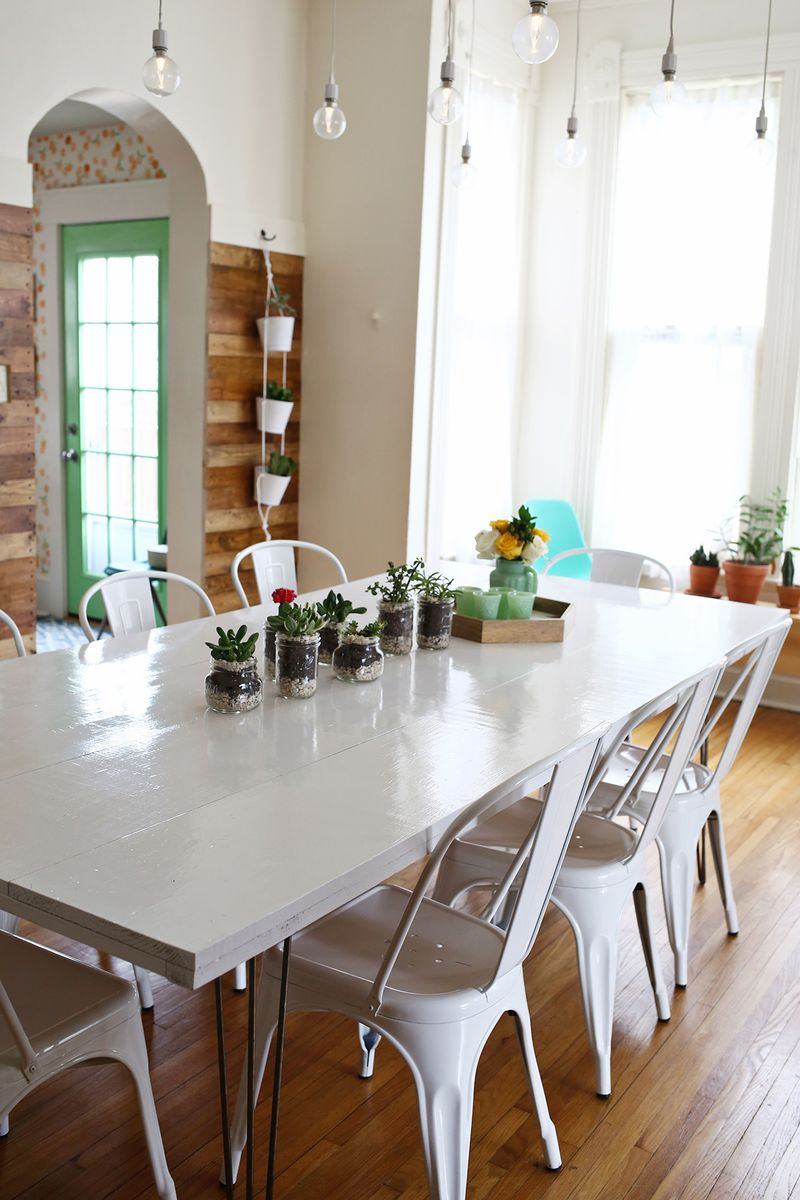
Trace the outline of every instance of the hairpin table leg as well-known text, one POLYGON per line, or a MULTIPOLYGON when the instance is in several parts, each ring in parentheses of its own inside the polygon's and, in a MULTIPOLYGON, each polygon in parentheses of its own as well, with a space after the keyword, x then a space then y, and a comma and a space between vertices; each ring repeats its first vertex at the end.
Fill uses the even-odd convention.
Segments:
POLYGON ((273 1200, 276 1150, 278 1129, 280 1092, 283 1062, 286 1009, 291 948, 291 937, 284 939, 278 1020, 275 1041, 274 1075, 266 1190, 266 1200, 273 1200))
POLYGON ((234 1195, 229 1115, 228 1108, 227 1080, 222 993, 222 981, 218 977, 215 981, 216 1023, 219 1076, 220 1098, 226 1194, 227 1200, 233 1200, 234 1195))

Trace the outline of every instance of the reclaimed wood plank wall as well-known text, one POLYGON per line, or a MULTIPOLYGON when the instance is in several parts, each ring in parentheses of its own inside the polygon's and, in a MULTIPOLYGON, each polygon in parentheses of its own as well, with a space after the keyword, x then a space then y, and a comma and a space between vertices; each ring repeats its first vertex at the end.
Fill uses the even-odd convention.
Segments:
MULTIPOLYGON (((262 354, 255 320, 264 315, 266 272, 262 254, 258 250, 211 242, 210 251, 208 322, 208 376, 204 467, 205 525, 204 587, 219 613, 241 606, 230 581, 229 566, 236 552, 263 537, 253 493, 253 469, 261 460, 260 434, 256 424, 255 401, 262 391, 262 354)), ((298 312, 293 345, 287 366, 287 384, 294 393, 294 407, 286 435, 286 452, 299 462, 300 378, 303 266, 303 257, 273 253, 272 262, 276 282, 298 312)), ((299 468, 291 481, 283 503, 270 512, 270 530, 273 538, 297 538, 299 468)), ((282 356, 269 357, 269 379, 281 380, 282 356)), ((252 572, 242 573, 247 594, 255 596, 252 572)), ((268 447, 279 448, 279 438, 268 437, 268 447)))
MULTIPOLYGON (((35 500, 35 431, 34 426, 35 374, 33 318, 32 215, 29 208, 0 204, 0 363, 9 367, 9 402, 0 405, 0 604, 18 624, 29 652, 35 650, 36 588, 35 500)), ((15 650, 7 629, 0 625, 0 658, 14 656, 15 650)))

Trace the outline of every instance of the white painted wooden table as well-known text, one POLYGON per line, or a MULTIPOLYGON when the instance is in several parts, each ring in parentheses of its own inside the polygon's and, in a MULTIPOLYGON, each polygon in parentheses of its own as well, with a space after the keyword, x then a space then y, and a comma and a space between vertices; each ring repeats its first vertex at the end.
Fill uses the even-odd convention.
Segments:
MULTIPOLYGON (((244 716, 217 715, 205 710, 203 686, 215 621, 198 621, 142 635, 0 664, 0 906, 194 988, 262 951, 424 854, 432 827, 535 762, 543 765, 596 725, 618 720, 782 620, 780 611, 699 599, 546 578, 543 593, 575 602, 574 625, 563 646, 484 646, 455 639, 447 652, 416 651, 406 658, 387 658, 383 680, 362 687, 342 684, 323 667, 313 701, 282 701, 268 682, 263 706, 244 716)), ((262 627, 265 608, 224 615, 224 625, 262 627)), ((490 568, 444 565, 463 583, 485 582, 490 568)), ((341 589, 352 598, 363 596, 363 582, 341 589)))

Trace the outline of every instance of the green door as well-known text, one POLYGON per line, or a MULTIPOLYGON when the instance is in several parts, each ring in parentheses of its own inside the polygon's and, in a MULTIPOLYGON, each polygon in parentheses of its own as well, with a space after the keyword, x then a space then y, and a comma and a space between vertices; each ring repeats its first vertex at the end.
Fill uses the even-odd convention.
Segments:
MULTIPOLYGON (((161 542, 164 531, 166 498, 166 312, 168 257, 168 220, 160 219, 62 227, 65 406, 65 449, 69 612, 76 613, 81 596, 90 585, 105 574, 106 566, 127 567, 146 561, 148 548, 161 542)), ((90 609, 91 616, 102 616, 102 602, 96 597, 90 609)))

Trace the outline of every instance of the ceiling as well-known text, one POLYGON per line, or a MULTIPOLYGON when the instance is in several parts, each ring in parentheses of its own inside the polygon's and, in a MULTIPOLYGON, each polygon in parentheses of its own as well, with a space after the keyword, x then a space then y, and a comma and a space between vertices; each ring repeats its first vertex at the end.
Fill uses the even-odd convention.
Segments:
POLYGON ((53 107, 33 128, 31 136, 68 132, 81 128, 90 128, 119 124, 119 119, 108 112, 94 105, 81 101, 68 99, 53 107))

